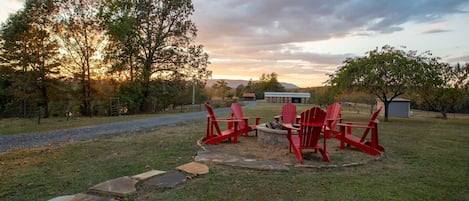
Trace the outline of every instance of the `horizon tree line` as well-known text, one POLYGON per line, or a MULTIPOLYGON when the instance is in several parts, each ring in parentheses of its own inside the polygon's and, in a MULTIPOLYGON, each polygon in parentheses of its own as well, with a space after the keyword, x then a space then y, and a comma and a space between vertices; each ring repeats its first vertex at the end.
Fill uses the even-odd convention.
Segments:
POLYGON ((196 84, 199 89, 204 80, 212 75, 208 68, 208 55, 200 44, 194 44, 197 28, 190 18, 195 10, 190 0, 165 1, 161 0, 76 0, 26 0, 24 8, 9 16, 6 22, 1 26, 0 41, 0 98, 0 114, 16 111, 18 116, 23 117, 34 115, 36 111, 43 112, 42 117, 49 117, 51 101, 63 110, 75 110, 86 116, 92 116, 98 106, 106 103, 109 97, 118 97, 128 104, 132 112, 153 112, 169 102, 174 103, 189 85, 196 84))

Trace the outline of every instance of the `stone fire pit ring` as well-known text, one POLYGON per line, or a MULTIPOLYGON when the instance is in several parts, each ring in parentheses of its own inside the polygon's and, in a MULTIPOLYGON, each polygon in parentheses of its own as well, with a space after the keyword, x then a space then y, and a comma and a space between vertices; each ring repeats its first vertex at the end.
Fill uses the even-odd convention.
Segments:
POLYGON ((258 136, 257 138, 258 142, 265 143, 263 144, 278 146, 284 148, 288 148, 289 144, 289 142, 286 135, 287 135, 287 130, 270 128, 266 126, 270 123, 263 123, 265 124, 260 124, 257 126, 257 130, 258 136))

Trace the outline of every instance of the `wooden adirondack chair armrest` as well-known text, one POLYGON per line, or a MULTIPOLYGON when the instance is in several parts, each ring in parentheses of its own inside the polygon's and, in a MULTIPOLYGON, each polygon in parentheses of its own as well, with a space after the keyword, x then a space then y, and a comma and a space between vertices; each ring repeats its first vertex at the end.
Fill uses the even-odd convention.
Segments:
POLYGON ((259 119, 262 117, 252 116, 246 116, 242 118, 249 119, 259 119))
POLYGON ((324 120, 329 121, 335 121, 342 122, 343 118, 327 118, 324 120))
POLYGON ((261 118, 261 117, 254 116, 252 117, 244 117, 242 118, 247 120, 251 119, 255 119, 256 123, 256 125, 258 125, 261 118))
POLYGON ((359 128, 373 128, 373 126, 368 126, 368 124, 364 124, 363 122, 354 123, 352 122, 347 122, 343 123, 335 124, 338 126, 350 127, 359 128))
POLYGON ((323 123, 303 123, 300 125, 311 127, 320 127, 324 125, 323 123))
POLYGON ((332 129, 327 125, 323 125, 323 130, 325 131, 328 130, 326 131, 330 130, 334 130, 332 129))
POLYGON ((259 124, 261 117, 254 117, 256 120, 256 125, 260 125, 259 124))
POLYGON ((345 121, 347 122, 342 122, 342 124, 359 124, 357 125, 364 124, 368 124, 368 122, 359 122, 349 121, 345 121))
POLYGON ((299 132, 300 130, 300 128, 295 127, 291 124, 290 123, 286 124, 283 124, 283 129, 284 127, 287 131, 287 136, 286 136, 290 142, 290 146, 292 142, 292 133, 293 133, 292 131, 294 130, 299 132))
POLYGON ((276 121, 280 121, 280 120, 282 117, 282 115, 276 115, 273 117, 276 121))
POLYGON ((300 128, 299 127, 295 127, 293 124, 287 123, 289 124, 283 124, 283 127, 288 130, 300 130, 300 128))
POLYGON ((223 121, 230 120, 236 120, 232 118, 216 118, 216 120, 225 120, 223 121))
POLYGON ((245 120, 237 119, 217 119, 215 120, 211 120, 214 122, 240 122, 245 120))

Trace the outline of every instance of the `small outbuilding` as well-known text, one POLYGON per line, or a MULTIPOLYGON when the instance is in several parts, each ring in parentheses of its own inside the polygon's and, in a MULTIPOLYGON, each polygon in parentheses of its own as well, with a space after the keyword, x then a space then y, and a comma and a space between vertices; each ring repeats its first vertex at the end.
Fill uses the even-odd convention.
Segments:
POLYGON ((255 93, 243 93, 242 98, 243 101, 256 101, 256 98, 255 93))
MULTIPOLYGON (((411 114, 410 105, 410 100, 402 98, 394 98, 390 104, 389 103, 388 113, 389 117, 398 117, 409 118, 411 114)), ((377 104, 378 108, 382 106, 384 107, 384 103, 381 100, 377 99, 377 104)), ((381 112, 380 115, 383 116, 384 116, 384 112, 381 112)))
POLYGON ((300 103, 304 104, 308 103, 311 97, 310 93, 305 93, 287 92, 264 92, 264 97, 267 103, 289 103, 287 102, 296 103, 300 103))

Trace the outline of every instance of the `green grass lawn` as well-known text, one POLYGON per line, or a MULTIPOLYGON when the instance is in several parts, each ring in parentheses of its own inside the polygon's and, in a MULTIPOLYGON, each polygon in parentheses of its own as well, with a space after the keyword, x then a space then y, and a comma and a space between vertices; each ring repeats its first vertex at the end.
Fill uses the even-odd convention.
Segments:
POLYGON ((0 119, 0 135, 4 135, 19 134, 36 132, 49 131, 53 130, 74 128, 109 123, 124 121, 144 119, 163 115, 173 115, 177 113, 165 113, 163 114, 150 114, 130 115, 126 115, 106 117, 102 116, 94 117, 76 117, 72 119, 68 120, 64 117, 57 117, 45 118, 41 119, 38 125, 38 118, 12 118, 0 119))
MULTIPOLYGON (((425 116, 418 116, 407 119, 401 118, 391 118, 389 122, 381 122, 379 131, 381 144, 387 149, 382 159, 359 166, 324 169, 293 168, 286 172, 258 171, 210 164, 210 173, 191 180, 173 189, 140 189, 139 194, 127 200, 469 200, 469 116, 459 116, 446 120, 425 116)), ((194 154, 199 150, 195 142, 204 135, 205 122, 200 122, 159 129, 151 132, 102 137, 84 141, 70 143, 58 148, 51 149, 46 147, 42 149, 22 150, 0 154, 0 200, 47 200, 58 196, 75 194, 85 192, 87 188, 101 182, 123 176, 138 174, 150 169, 171 170, 182 164, 193 161, 194 154)), ((260 103, 257 107, 245 109, 246 116, 263 116, 262 122, 270 121, 272 116, 279 113, 281 105, 260 103)), ((354 109, 344 108, 343 116, 345 120, 356 121, 366 121, 369 117, 369 108, 363 106, 359 115, 354 109)), ((298 110, 306 109, 308 106, 299 106, 298 110)))

